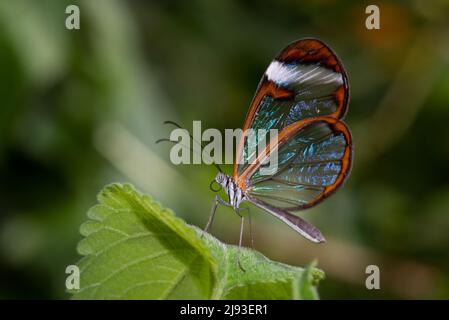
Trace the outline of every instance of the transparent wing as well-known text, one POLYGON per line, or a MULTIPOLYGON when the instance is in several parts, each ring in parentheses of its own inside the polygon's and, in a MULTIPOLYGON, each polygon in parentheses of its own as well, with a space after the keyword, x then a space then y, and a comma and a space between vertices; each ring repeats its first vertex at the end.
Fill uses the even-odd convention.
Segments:
POLYGON ((254 150, 254 146, 247 145, 251 143, 258 143, 258 140, 249 140, 246 133, 248 129, 276 129, 281 130, 298 121, 321 116, 326 116, 341 120, 346 113, 349 96, 349 87, 344 68, 330 48, 317 39, 302 39, 294 42, 282 50, 274 59, 268 67, 260 82, 250 106, 243 128, 244 132, 237 149, 236 161, 234 165, 234 178, 243 173, 250 163, 251 155, 247 150, 254 150))
POLYGON ((349 130, 343 122, 329 117, 319 117, 313 119, 300 121, 284 129, 279 136, 279 144, 260 158, 258 162, 248 167, 239 178, 238 182, 251 197, 258 199, 269 205, 288 211, 295 211, 304 209, 312 206, 323 200, 341 186, 349 174, 351 167, 352 142, 349 130), (277 167, 270 163, 259 165, 273 156, 273 152, 277 152, 277 167))

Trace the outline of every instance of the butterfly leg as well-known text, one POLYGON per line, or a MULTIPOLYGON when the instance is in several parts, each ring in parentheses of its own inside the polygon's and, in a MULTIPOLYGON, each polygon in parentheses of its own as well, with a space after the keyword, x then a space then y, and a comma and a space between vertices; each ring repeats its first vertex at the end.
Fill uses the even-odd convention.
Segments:
POLYGON ((251 248, 255 249, 254 248, 254 242, 252 230, 251 215, 250 208, 248 207, 244 207, 240 208, 238 213, 241 218, 240 212, 244 210, 248 211, 247 212, 248 217, 249 231, 251 244, 251 248))
POLYGON ((208 232, 209 229, 213 222, 213 221, 218 204, 221 204, 225 206, 231 206, 229 203, 224 200, 218 195, 216 195, 215 198, 214 203, 211 210, 208 221, 204 229, 203 228, 203 232, 208 232))
POLYGON ((237 258, 238 265, 240 269, 244 272, 246 272, 246 271, 243 267, 240 260, 241 252, 242 243, 243 237, 244 217, 245 216, 240 215, 238 211, 237 212, 241 217, 241 222, 240 233, 239 242, 237 258))

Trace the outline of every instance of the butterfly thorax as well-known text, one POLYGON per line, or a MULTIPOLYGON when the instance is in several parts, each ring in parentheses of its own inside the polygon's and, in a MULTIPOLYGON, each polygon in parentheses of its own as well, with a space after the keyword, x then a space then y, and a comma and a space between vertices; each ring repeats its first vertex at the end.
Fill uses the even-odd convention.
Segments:
POLYGON ((239 208, 241 202, 245 200, 245 195, 241 188, 240 188, 232 177, 221 172, 219 172, 215 178, 215 181, 222 186, 223 190, 225 191, 228 196, 229 200, 229 204, 235 209, 239 208))

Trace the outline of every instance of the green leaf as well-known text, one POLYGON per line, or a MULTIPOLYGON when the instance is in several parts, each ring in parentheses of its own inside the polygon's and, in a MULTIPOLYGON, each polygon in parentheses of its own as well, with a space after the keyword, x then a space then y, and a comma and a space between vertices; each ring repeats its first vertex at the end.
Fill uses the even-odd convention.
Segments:
POLYGON ((78 244, 78 252, 84 256, 78 263, 81 276, 79 290, 70 290, 74 299, 318 299, 316 287, 320 279, 324 278, 324 273, 311 265, 305 269, 271 261, 256 251, 244 248, 241 249, 241 262, 247 272, 241 271, 237 263, 238 247, 227 245, 176 217, 170 210, 163 208, 149 197, 138 192, 130 185, 113 184, 104 188, 98 197, 99 204, 90 209, 88 213, 89 220, 81 226, 81 234, 86 237, 78 244))

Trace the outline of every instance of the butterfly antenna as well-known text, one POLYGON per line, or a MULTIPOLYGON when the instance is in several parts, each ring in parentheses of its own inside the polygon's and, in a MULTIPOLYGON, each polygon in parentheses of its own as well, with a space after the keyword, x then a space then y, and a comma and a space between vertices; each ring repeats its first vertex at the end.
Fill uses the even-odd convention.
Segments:
POLYGON ((189 147, 184 144, 180 143, 181 142, 171 140, 167 138, 162 138, 155 141, 156 145, 157 144, 161 142, 169 142, 173 144, 179 144, 184 147, 189 149, 190 151, 194 152, 193 148, 192 147, 192 146, 189 147))
MULTIPOLYGON (((205 146, 202 141, 201 142, 195 139, 191 133, 186 129, 182 127, 174 121, 167 120, 162 123, 166 124, 170 124, 175 126, 180 129, 186 130, 188 133, 192 141, 198 144, 203 150, 205 146)), ((213 162, 212 164, 216 167, 219 172, 223 172, 221 168, 217 163, 213 162)), ((169 140, 171 139, 160 139, 155 142, 158 143, 164 141, 169 141, 175 143, 177 143, 174 141, 169 140)), ((193 148, 191 148, 190 149, 193 153, 193 148)))
POLYGON ((173 121, 167 120, 162 123, 164 124, 171 124, 181 129, 183 129, 180 125, 173 121))
POLYGON ((167 142, 176 143, 176 142, 171 140, 167 138, 162 138, 155 141, 156 145, 157 144, 161 142, 167 142))

